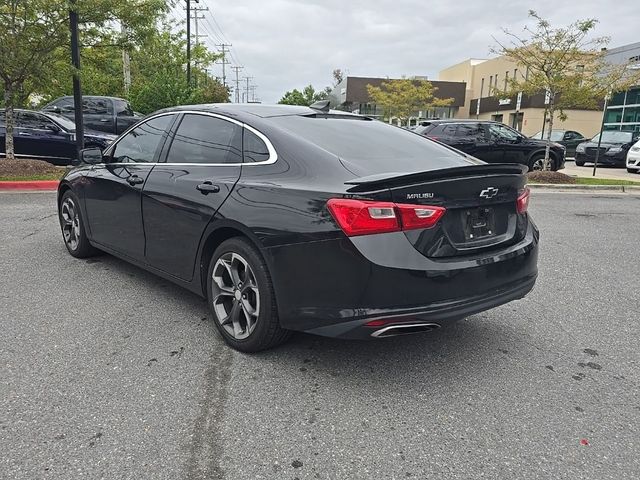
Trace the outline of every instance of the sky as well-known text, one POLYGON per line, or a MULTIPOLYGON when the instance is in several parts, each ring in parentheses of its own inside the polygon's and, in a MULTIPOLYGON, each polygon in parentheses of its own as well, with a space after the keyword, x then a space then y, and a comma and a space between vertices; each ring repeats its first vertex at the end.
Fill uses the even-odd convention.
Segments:
MULTIPOLYGON (((192 0, 194 8, 209 8, 200 12, 199 29, 201 40, 213 49, 217 43, 231 43, 230 64, 244 67, 238 74, 244 86, 243 76, 252 76, 251 83, 256 85, 256 96, 265 103, 276 103, 286 91, 312 84, 318 91, 333 83, 332 70, 339 68, 348 75, 398 78, 402 76, 424 75, 436 81, 441 69, 469 58, 489 58, 496 38, 503 40, 502 27, 521 34, 524 26, 534 24, 528 17, 528 11, 533 8, 554 26, 566 25, 578 19, 595 18, 599 20, 593 36, 610 36, 610 48, 640 41, 640 4, 638 0, 583 1, 549 0, 526 1, 448 0, 200 0, 199 4, 192 0)), ((227 65, 227 81, 235 84, 235 75, 227 65)), ((222 76, 221 64, 211 68, 215 75, 222 76)))

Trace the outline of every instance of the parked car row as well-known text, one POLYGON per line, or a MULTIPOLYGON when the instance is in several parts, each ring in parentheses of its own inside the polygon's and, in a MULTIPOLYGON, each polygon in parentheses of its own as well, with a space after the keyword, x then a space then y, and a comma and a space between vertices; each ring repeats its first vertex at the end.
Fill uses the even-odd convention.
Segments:
MULTIPOLYGON (((14 113, 14 150, 17 157, 25 157, 45 160, 56 165, 69 165, 77 156, 75 123, 67 118, 53 113, 16 109, 14 113)), ((85 146, 92 147, 106 148, 117 136, 108 133, 86 129, 84 133, 85 146)), ((6 122, 5 111, 3 108, 0 112, 0 156, 4 156, 5 152, 6 122)))
MULTIPOLYGON (((546 141, 528 138, 516 130, 498 122, 475 120, 434 120, 422 122, 415 128, 414 132, 445 144, 488 163, 514 163, 524 165, 531 171, 542 169, 545 155, 546 141)), ((564 168, 565 158, 565 146, 555 142, 551 144, 550 154, 551 170, 559 170, 564 168)))

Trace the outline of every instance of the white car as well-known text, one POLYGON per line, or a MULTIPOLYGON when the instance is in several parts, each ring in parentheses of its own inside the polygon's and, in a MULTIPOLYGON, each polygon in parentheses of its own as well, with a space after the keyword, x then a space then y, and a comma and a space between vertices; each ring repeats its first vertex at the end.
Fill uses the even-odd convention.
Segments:
POLYGON ((640 173, 640 140, 634 144, 630 149, 627 155, 626 162, 627 171, 630 173, 640 173))

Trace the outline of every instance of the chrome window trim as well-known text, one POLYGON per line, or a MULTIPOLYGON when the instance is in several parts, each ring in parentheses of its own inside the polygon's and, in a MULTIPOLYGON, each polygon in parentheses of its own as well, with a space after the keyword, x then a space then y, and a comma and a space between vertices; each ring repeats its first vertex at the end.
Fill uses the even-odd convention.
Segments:
MULTIPOLYGON (((250 131, 258 136, 265 144, 269 153, 269 159, 259 162, 219 163, 180 163, 158 162, 112 162, 95 164, 96 166, 107 165, 156 165, 179 166, 248 166, 269 165, 275 163, 279 157, 273 145, 266 135, 249 125, 238 120, 214 113, 194 110, 181 110, 179 111, 165 112, 153 115, 144 119, 144 123, 161 116, 184 114, 194 114, 218 118, 235 124, 250 131)), ((104 154, 110 156, 121 139, 125 137, 131 130, 141 125, 142 121, 131 126, 122 133, 120 137, 105 149, 104 154)))

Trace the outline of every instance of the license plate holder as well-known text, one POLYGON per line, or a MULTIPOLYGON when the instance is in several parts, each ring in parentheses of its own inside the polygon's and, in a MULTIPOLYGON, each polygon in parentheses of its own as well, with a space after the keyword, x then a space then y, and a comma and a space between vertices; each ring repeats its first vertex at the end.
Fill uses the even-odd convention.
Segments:
POLYGON ((478 207, 480 208, 466 210, 463 214, 463 223, 465 240, 472 242, 481 239, 493 236, 495 235, 495 220, 494 209, 490 207, 478 207))

